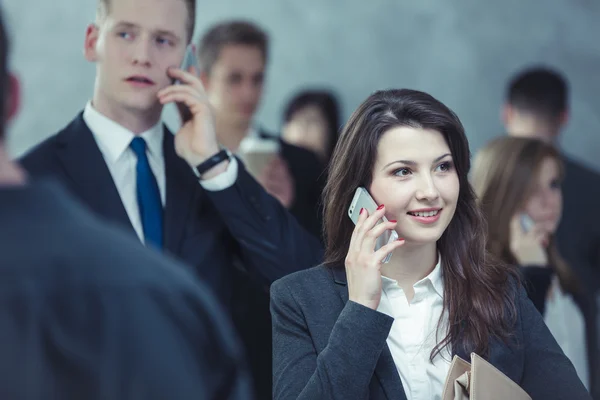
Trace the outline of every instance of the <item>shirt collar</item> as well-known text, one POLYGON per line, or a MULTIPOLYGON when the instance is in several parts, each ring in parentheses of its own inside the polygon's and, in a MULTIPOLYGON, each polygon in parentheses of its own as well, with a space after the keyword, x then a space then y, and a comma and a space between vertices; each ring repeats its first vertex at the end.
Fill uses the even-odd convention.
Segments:
POLYGON ((437 294, 442 298, 444 294, 444 290, 442 270, 442 266, 441 255, 438 254, 438 261, 432 272, 428 276, 423 279, 425 280, 429 280, 437 294))
MULTIPOLYGON (((89 100, 84 110, 83 119, 90 129, 99 145, 103 150, 104 155, 110 162, 114 162, 118 160, 129 146, 132 140, 136 135, 126 128, 102 114, 93 107, 89 100)), ((146 141, 147 147, 151 157, 158 157, 162 155, 162 146, 164 131, 161 120, 156 125, 138 135, 146 141)))
MULTIPOLYGON (((436 293, 443 299, 444 289, 442 273, 441 260, 441 255, 438 254, 438 261, 436 265, 432 271, 428 275, 422 279, 416 282, 413 286, 415 288, 418 286, 424 285, 429 283, 436 293)), ((393 287, 397 287, 397 281, 387 277, 382 276, 382 281, 383 289, 386 290, 393 287)))

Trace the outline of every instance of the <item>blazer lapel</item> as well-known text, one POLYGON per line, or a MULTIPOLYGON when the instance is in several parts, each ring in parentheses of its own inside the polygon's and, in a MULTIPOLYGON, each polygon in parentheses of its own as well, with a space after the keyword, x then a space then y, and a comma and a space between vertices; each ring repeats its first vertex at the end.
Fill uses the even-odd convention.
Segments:
POLYGON ((405 392, 389 347, 386 345, 383 349, 375 369, 375 374, 379 381, 386 395, 389 399, 406 400, 405 392))
POLYGON ((343 267, 336 267, 331 269, 333 276, 334 281, 338 290, 338 294, 339 294, 343 302, 343 306, 346 304, 349 298, 348 296, 347 281, 345 270, 343 267))
POLYGON ((165 249, 177 255, 185 232, 185 226, 193 206, 192 201, 196 192, 198 202, 203 194, 197 178, 187 163, 176 154, 174 144, 174 136, 165 126, 165 132, 163 142, 163 147, 165 163, 166 185, 166 202, 164 224, 165 244, 164 242, 165 249))
MULTIPOLYGON (((386 343, 383 349, 375 369, 375 375, 383 389, 385 394, 388 399, 399 400, 407 400, 403 386, 390 350, 386 343)), ((334 280, 338 289, 338 293, 345 305, 348 300, 347 279, 344 267, 332 268, 334 280)))
POLYGON ((75 192, 92 210, 101 216, 118 223, 135 234, 133 227, 124 207, 121 199, 104 159, 90 130, 83 120, 82 113, 64 130, 61 145, 58 149, 57 155, 67 174, 74 181, 75 192))

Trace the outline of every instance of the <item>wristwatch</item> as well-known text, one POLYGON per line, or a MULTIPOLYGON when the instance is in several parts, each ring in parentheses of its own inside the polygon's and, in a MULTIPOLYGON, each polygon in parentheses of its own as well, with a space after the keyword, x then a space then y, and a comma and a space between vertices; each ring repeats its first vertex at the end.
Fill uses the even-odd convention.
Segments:
POLYGON ((227 150, 223 149, 200 164, 195 167, 195 171, 201 179, 202 175, 220 163, 231 158, 227 150))

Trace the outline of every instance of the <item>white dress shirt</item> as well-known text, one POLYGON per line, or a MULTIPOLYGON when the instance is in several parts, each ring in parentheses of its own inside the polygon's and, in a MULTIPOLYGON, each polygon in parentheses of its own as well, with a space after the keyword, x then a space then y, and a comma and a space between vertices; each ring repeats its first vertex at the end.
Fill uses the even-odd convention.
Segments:
POLYGON ((551 284, 551 294, 546 301, 545 307, 544 320, 550 331, 565 354, 573 364, 580 379, 589 391, 590 382, 588 367, 588 358, 586 342, 586 333, 585 320, 579 308, 570 295, 562 291, 558 278, 555 274, 551 284))
MULTIPOLYGON (((136 172, 137 157, 130 147, 130 143, 137 135, 95 110, 89 101, 84 110, 83 119, 91 131, 102 154, 132 225, 141 241, 145 241, 140 213, 137 198, 136 183, 137 179, 136 172)), ((163 140, 164 130, 162 121, 139 135, 146 141, 148 158, 150 166, 157 182, 163 207, 166 203, 166 181, 163 148, 163 140)), ((225 189, 231 186, 237 178, 237 161, 232 157, 226 171, 211 179, 199 181, 205 190, 216 191, 225 189)))
POLYGON ((436 336, 436 330, 443 307, 443 296, 444 292, 440 257, 433 271, 427 276, 413 285, 415 295, 409 304, 405 294, 396 281, 386 277, 382 277, 382 297, 377 310, 395 318, 387 342, 403 385, 407 400, 436 400, 441 399, 443 388, 450 365, 451 359, 451 350, 449 344, 430 363, 430 355, 435 345, 443 339, 447 332, 447 313, 444 317, 436 336))

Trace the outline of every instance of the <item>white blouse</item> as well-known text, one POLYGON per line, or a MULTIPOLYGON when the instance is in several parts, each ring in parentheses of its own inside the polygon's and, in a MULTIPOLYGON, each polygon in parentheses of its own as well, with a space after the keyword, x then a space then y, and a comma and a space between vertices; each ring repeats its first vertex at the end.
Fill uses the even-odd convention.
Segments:
POLYGON ((388 337, 387 342, 404 388, 407 400, 436 400, 441 399, 443 388, 450 365, 451 359, 451 348, 447 346, 430 362, 430 354, 435 345, 444 338, 447 331, 447 314, 444 318, 436 335, 436 329, 443 307, 443 286, 441 262, 439 260, 433 271, 427 276, 413 285, 415 295, 409 304, 405 294, 396 281, 382 276, 383 289, 378 311, 387 314, 395 319, 388 337))

